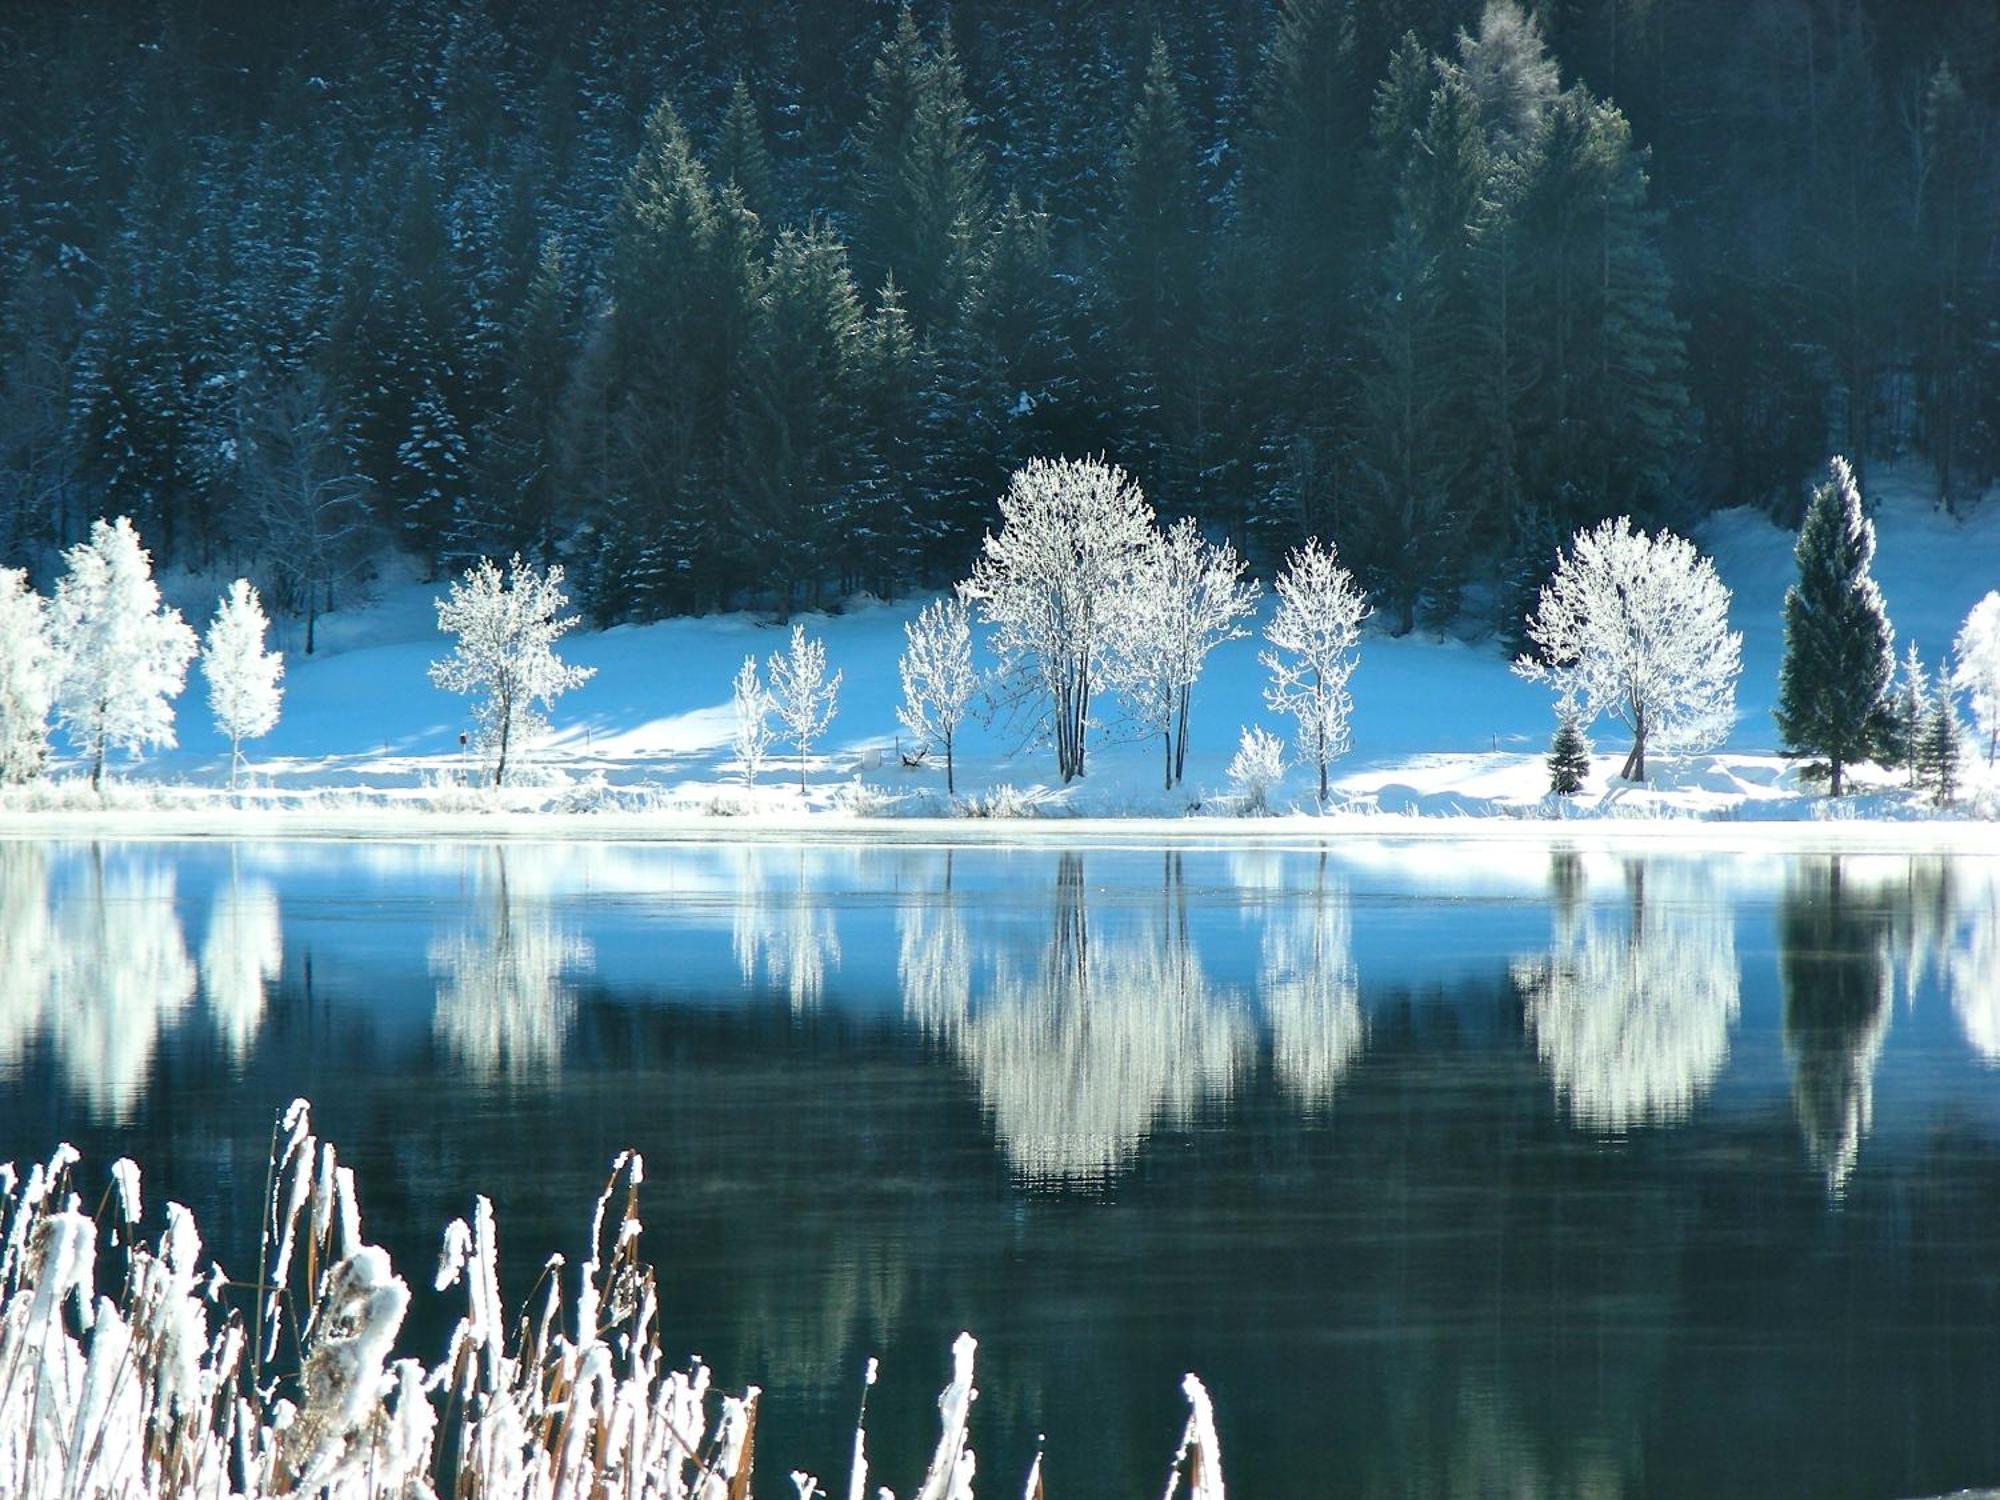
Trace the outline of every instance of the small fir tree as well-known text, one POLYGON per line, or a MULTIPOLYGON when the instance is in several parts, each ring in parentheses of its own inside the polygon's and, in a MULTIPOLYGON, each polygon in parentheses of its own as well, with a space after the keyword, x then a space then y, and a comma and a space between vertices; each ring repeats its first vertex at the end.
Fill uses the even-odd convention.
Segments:
POLYGON ((1961 726, 1946 664, 1940 663, 1936 676, 1936 687, 1931 696, 1920 749, 1919 770, 1921 784, 1930 791, 1937 807, 1948 807, 1955 801, 1958 785, 1961 726))
POLYGON ((244 579, 237 579, 221 601, 206 634, 201 661, 217 726, 230 742, 230 787, 235 789, 241 764, 241 742, 266 735, 277 724, 282 700, 283 656, 266 648, 267 621, 257 590, 244 579))
POLYGON ((1550 793, 1559 796, 1575 796, 1583 791, 1589 768, 1590 747, 1583 733, 1575 706, 1565 701, 1558 709, 1558 722, 1547 763, 1550 774, 1550 793))
POLYGON ((1928 677, 1916 645, 1913 641, 1908 644, 1892 706, 1895 764, 1906 772, 1911 788, 1919 786, 1919 769, 1924 733, 1930 709, 1930 687, 1928 677))
POLYGON ((771 703, 787 740, 798 752, 801 793, 805 792, 807 763, 813 745, 826 730, 835 716, 843 673, 839 671, 827 678, 825 641, 807 636, 803 625, 793 625, 787 651, 771 655, 768 665, 771 703))
POLYGON ((732 683, 734 720, 732 745, 738 761, 739 771, 746 787, 753 786, 775 738, 770 722, 771 699, 760 678, 756 656, 747 654, 732 683))
POLYGON ((1799 574, 1784 600, 1785 643, 1775 715, 1786 753, 1825 757, 1833 797, 1842 794, 1845 770, 1857 761, 1886 759, 1893 754, 1894 727, 1891 698, 1895 667, 1892 632, 1881 595, 1870 573, 1875 547, 1874 527, 1864 514, 1858 484, 1846 459, 1834 457, 1828 479, 1813 491, 1795 550, 1799 574))

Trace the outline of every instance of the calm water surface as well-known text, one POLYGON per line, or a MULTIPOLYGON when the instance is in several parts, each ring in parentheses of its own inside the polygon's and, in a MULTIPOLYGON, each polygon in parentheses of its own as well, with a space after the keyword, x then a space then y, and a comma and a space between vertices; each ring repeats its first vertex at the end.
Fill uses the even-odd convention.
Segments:
POLYGON ((1862 1496, 1933 1493, 2000 1476, 2000 859, 1650 855, 1350 843, 1330 852, 285 843, 106 845, 0 842, 0 1161, 75 1140, 97 1178, 119 1153, 143 1163, 150 1203, 187 1201, 224 1266, 249 1273, 273 1114, 298 1094, 359 1174, 365 1225, 421 1291, 406 1343, 433 1357, 455 1303, 423 1293, 441 1226, 482 1190, 496 1201, 507 1284, 518 1297, 552 1250, 576 1256, 611 1154, 629 1144, 647 1155, 646 1246, 661 1269, 667 1343, 767 1389, 761 1454, 841 1475, 863 1360, 883 1359, 869 1424, 880 1478, 905 1491, 927 1451, 953 1333, 982 1338, 974 1435, 985 1494, 1015 1494, 1038 1433, 1047 1433, 1052 1496, 1157 1495, 1180 1423, 1179 1373, 1197 1369, 1215 1392, 1232 1493, 1264 1500, 1331 1495, 1862 1496))

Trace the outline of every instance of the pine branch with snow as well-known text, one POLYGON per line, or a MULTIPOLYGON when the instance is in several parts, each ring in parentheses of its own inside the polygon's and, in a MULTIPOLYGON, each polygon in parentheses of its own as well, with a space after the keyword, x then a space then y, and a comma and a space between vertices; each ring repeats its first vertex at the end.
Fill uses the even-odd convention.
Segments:
POLYGON ((1650 538, 1621 516, 1577 534, 1542 593, 1528 632, 1539 653, 1518 658, 1514 669, 1522 678, 1551 684, 1559 700, 1575 701, 1585 727, 1606 713, 1632 731, 1633 745, 1621 774, 1628 781, 1644 780, 1646 749, 1701 750, 1720 743, 1732 725, 1743 638, 1728 628, 1729 590, 1691 543, 1664 530, 1650 538))
POLYGON ((1264 696, 1270 709, 1296 720, 1296 740, 1303 760, 1317 769, 1319 802, 1323 806, 1328 794, 1328 766, 1349 748, 1352 701, 1347 688, 1356 664, 1360 625, 1370 612, 1366 598, 1351 574, 1339 562, 1335 548, 1313 537, 1290 554, 1274 585, 1279 604, 1264 633, 1270 647, 1259 658, 1271 677, 1264 696))
POLYGON ((196 637, 176 610, 162 606, 150 558, 127 517, 93 522, 90 537, 64 553, 68 571, 59 582, 50 616, 50 631, 58 666, 54 699, 57 718, 72 743, 90 760, 92 788, 101 788, 106 752, 119 747, 136 755, 151 747, 172 748, 175 744, 173 700, 180 694, 197 647, 196 637))
POLYGON ((798 752, 801 793, 806 790, 806 765, 812 746, 829 727, 837 711, 837 697, 844 673, 836 671, 829 680, 824 639, 808 637, 803 625, 794 624, 786 651, 769 657, 770 700, 785 738, 798 752))
POLYGON ((265 736, 277 724, 282 700, 283 654, 266 649, 268 624, 257 589, 239 577, 221 600, 207 632, 200 663, 209 688, 209 703, 220 731, 230 741, 230 787, 235 788, 241 763, 241 742, 265 736))
POLYGON ((563 614, 568 604, 560 565, 543 571, 515 553, 504 576, 493 560, 483 559, 452 584, 448 597, 436 601, 439 629, 457 637, 452 655, 431 664, 431 682, 445 691, 474 696, 479 745, 494 767, 493 786, 504 785, 510 757, 549 727, 545 715, 559 696, 591 679, 596 669, 566 665, 555 651, 555 644, 577 624, 577 617, 563 614))
POLYGON ((26 572, 18 569, 0 568, 0 784, 24 782, 39 774, 48 756, 49 718, 55 683, 55 663, 49 638, 48 603, 29 586, 26 572))
POLYGON ((931 602, 916 618, 905 625, 906 645, 898 663, 904 700, 897 710, 898 720, 920 745, 941 744, 945 754, 948 794, 955 793, 954 749, 956 737, 979 682, 973 663, 969 605, 957 594, 931 602))
POLYGON ((1183 518, 1162 534, 1152 534, 1142 550, 1115 615, 1106 675, 1148 731, 1162 736, 1165 790, 1172 790, 1184 777, 1192 693, 1210 653, 1223 642, 1248 635, 1242 623, 1253 611, 1261 591, 1230 544, 1207 543, 1193 518, 1183 518))

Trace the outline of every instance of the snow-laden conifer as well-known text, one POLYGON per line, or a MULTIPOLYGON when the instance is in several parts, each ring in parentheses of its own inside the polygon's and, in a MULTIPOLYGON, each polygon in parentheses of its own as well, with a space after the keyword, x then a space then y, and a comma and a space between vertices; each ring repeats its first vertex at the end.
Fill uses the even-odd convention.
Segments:
POLYGON ((1951 682, 1954 689, 1967 695, 1979 737, 1985 741, 1987 763, 1991 767, 2000 744, 2000 591, 1990 592, 1972 608, 1955 638, 1951 682))
POLYGON ((239 577, 221 601, 206 634, 200 663, 208 685, 209 703, 219 729, 230 741, 230 786, 235 788, 241 763, 241 742, 268 734, 278 721, 283 693, 282 682, 284 667, 282 654, 266 648, 267 621, 257 589, 239 577))
POLYGON ((448 597, 436 601, 439 629, 457 637, 452 655, 431 664, 431 682, 445 691, 476 696, 474 712, 480 750, 493 766, 493 785, 503 786, 510 758, 548 726, 544 713, 560 695, 590 679, 596 669, 566 665, 555 652, 554 644, 578 622, 564 612, 569 600, 562 590, 563 570, 559 565, 544 571, 514 555, 505 574, 491 559, 483 559, 452 584, 448 597))
POLYGON ((1795 549, 1799 576, 1784 598, 1785 639, 1775 716, 1786 753, 1823 756, 1831 795, 1840 796, 1847 767, 1860 760, 1881 760, 1893 754, 1892 687, 1895 669, 1893 634, 1879 588, 1870 573, 1876 545, 1874 526, 1863 513, 1860 490, 1847 460, 1833 457, 1828 479, 1813 491, 1795 549))
POLYGON ((899 722, 923 747, 936 742, 944 750, 948 794, 955 792, 954 748, 957 732, 977 688, 977 675, 973 666, 969 606, 962 596, 952 595, 934 601, 905 626, 906 645, 898 663, 904 700, 897 710, 899 722))
POLYGON ((770 700, 785 738, 798 752, 801 791, 806 790, 806 765, 813 745, 828 728, 837 711, 837 697, 844 673, 836 670, 830 679, 826 675, 827 657, 823 639, 808 636, 803 625, 794 624, 786 651, 771 655, 768 664, 770 700))
POLYGON ((1297 744, 1303 760, 1317 769, 1319 802, 1323 805, 1328 794, 1328 765, 1349 748, 1352 702, 1347 686, 1357 662, 1358 628, 1369 612, 1365 595, 1338 559, 1334 547, 1313 537, 1290 554, 1274 585, 1279 604, 1264 632, 1270 648, 1259 655, 1271 678, 1264 697, 1270 709, 1295 718, 1297 744))
POLYGON ((1584 726, 1607 714, 1631 730, 1634 741, 1620 776, 1643 781, 1647 748, 1699 751, 1721 742, 1733 722, 1736 681, 1740 671, 1741 635, 1728 629, 1729 590, 1691 543, 1664 530, 1650 538, 1620 516, 1577 534, 1542 593, 1528 632, 1540 654, 1517 658, 1514 670, 1526 679, 1551 683, 1559 698, 1576 702, 1584 726))
POLYGON ((1558 723, 1547 762, 1550 775, 1550 793, 1559 796, 1574 796, 1583 791, 1589 769, 1590 746, 1582 731, 1574 704, 1566 701, 1558 706, 1558 723))
POLYGON ((1915 642, 1908 643, 1892 703, 1894 734, 1893 752, 1896 765, 1905 771, 1912 789, 1918 785, 1922 743, 1930 705, 1930 688, 1928 675, 1915 642))
POLYGON ((1946 807, 1955 801, 1959 781, 1961 723, 1957 712, 1956 695, 1948 663, 1940 662, 1936 672, 1918 755, 1919 783, 1930 791, 1937 806, 1946 807))
POLYGON ((1143 549, 1116 617, 1108 677, 1128 701, 1138 722, 1163 740, 1165 789, 1172 790, 1184 777, 1192 691, 1210 654, 1219 644, 1248 634, 1241 622, 1251 614, 1261 591, 1255 581, 1244 578, 1245 566, 1231 545, 1207 543, 1194 519, 1184 517, 1162 534, 1154 533, 1143 549))
POLYGON ((175 744, 173 699, 181 692, 198 642, 178 611, 162 606, 149 555, 127 518, 94 522, 88 539, 65 552, 67 572, 59 582, 50 617, 57 664, 55 703, 57 718, 71 742, 90 762, 92 788, 101 787, 106 754, 115 747, 137 754, 150 747, 172 748, 175 744))
POLYGON ((1136 483, 1121 469, 1098 460, 1033 460, 1015 473, 999 503, 1002 523, 998 534, 988 533, 966 589, 990 627, 1003 681, 1021 702, 1031 702, 1055 745, 1059 773, 1065 784, 1083 773, 1092 699, 1105 684, 1116 610, 1152 531, 1153 513, 1136 483))
POLYGON ((0 784, 26 781, 40 773, 48 752, 48 718, 53 694, 55 665, 49 640, 47 602, 30 587, 24 570, 0 568, 0 784))
POLYGON ((732 745, 744 784, 753 787, 776 736, 769 720, 772 706, 770 694, 763 685, 755 655, 746 655, 732 682, 733 702, 733 722, 732 745))

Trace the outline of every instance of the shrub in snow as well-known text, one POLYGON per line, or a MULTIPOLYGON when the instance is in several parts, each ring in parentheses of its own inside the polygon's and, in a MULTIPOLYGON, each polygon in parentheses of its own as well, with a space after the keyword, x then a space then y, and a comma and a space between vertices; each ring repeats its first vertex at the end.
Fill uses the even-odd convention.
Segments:
POLYGON ((49 618, 57 666, 54 700, 57 716, 72 744, 90 761, 92 789, 101 788, 106 751, 117 746, 136 755, 151 746, 170 748, 175 745, 173 700, 181 692, 198 644, 177 610, 162 607, 149 556, 127 518, 94 522, 88 539, 65 552, 67 571, 59 582, 49 618))
POLYGON ((1986 761, 1991 767, 2000 744, 2000 591, 1989 592, 1969 613, 1955 639, 1952 688, 1967 695, 1979 736, 1986 742, 1986 761))
POLYGON ((1560 796, 1575 796, 1584 789, 1589 767, 1590 746, 1583 733, 1573 704, 1566 702, 1559 706, 1558 723, 1547 762, 1550 775, 1550 793, 1560 796))
POLYGON ((1620 775, 1627 780, 1644 780, 1646 749, 1699 750, 1721 742, 1733 721, 1735 683, 1740 671, 1741 635, 1728 630, 1729 591, 1690 543, 1665 531, 1649 538, 1621 516, 1577 535, 1541 595, 1528 631, 1540 655, 1517 657, 1514 670, 1526 679, 1551 683, 1560 699, 1575 701, 1585 726, 1607 713, 1632 731, 1633 744, 1620 775))
POLYGON ((905 627, 906 645, 898 664, 904 700, 898 709, 898 720, 920 745, 940 744, 945 754, 948 794, 955 793, 954 745, 958 728, 964 718, 978 683, 972 660, 969 606, 962 596, 952 595, 932 602, 905 627))
POLYGON ((733 681, 733 746, 744 785, 753 786, 776 736, 770 722, 771 699, 761 680, 755 655, 746 655, 733 681))
POLYGON ((1365 597, 1349 572, 1339 564, 1335 549, 1312 538, 1290 554, 1274 585, 1279 604, 1264 634, 1271 648, 1259 655, 1271 678, 1264 695, 1269 708, 1296 719, 1296 740, 1303 760, 1317 769, 1319 802, 1323 805, 1328 794, 1328 765, 1350 747, 1349 720, 1353 704, 1347 686, 1358 659, 1355 653, 1361 623, 1369 613, 1365 597))
POLYGON ((200 663, 209 688, 209 702, 218 727, 230 743, 230 786, 235 787, 241 762, 240 743, 265 735, 277 724, 282 698, 283 656, 264 647, 268 625, 257 591, 244 579, 237 579, 220 602, 205 639, 200 663))
POLYGON ((1104 686, 1116 610, 1152 531, 1153 515, 1138 486, 1120 469, 1097 460, 1034 460, 1014 473, 999 503, 1002 521, 999 534, 987 533, 965 593, 980 604, 982 617, 993 630, 1001 677, 1015 703, 1030 703, 1055 746, 1060 777, 1065 784, 1082 774, 1093 696, 1104 686))
POLYGON ((38 775, 46 761, 48 749, 48 717, 53 698, 55 667, 48 631, 47 601, 29 587, 25 571, 0 567, 0 784, 24 782, 38 775))
POLYGON ((803 625, 794 624, 786 652, 771 655, 768 665, 771 704, 785 738, 799 754, 800 791, 806 791, 806 767, 813 743, 824 733, 837 713, 837 698, 843 675, 839 670, 827 679, 825 645, 822 639, 808 637, 803 625))
POLYGON ((549 727, 543 714, 561 694, 591 679, 596 669, 565 665, 553 647, 578 621, 563 614, 569 600, 562 590, 563 570, 557 565, 544 572, 515 553, 505 574, 488 558, 467 571, 436 604, 439 629, 458 637, 452 655, 431 665, 430 678, 442 690, 477 696, 474 712, 479 748, 493 766, 493 786, 504 786, 510 755, 549 727))
POLYGON ((1127 699, 1138 722, 1161 736, 1164 756, 1164 789, 1171 790, 1183 780, 1192 690, 1211 651, 1222 642, 1247 635, 1241 623, 1253 610, 1261 589, 1243 576, 1246 566, 1229 544, 1209 545, 1192 519, 1184 517, 1163 535, 1153 534, 1142 550, 1115 619, 1108 673, 1114 687, 1127 699))
POLYGON ((1829 479, 1813 491, 1795 549, 1799 578, 1788 590, 1783 605, 1784 643, 1775 716, 1786 754, 1823 756, 1831 796, 1841 795, 1845 768, 1859 760, 1884 760, 1893 755, 1894 726, 1891 696, 1895 665, 1892 633, 1881 594, 1869 572, 1877 545, 1873 525, 1864 515, 1858 485, 1845 458, 1831 460, 1829 479))
POLYGON ((1280 737, 1258 726, 1242 729, 1238 747, 1225 772, 1239 811, 1246 815, 1263 813, 1267 810, 1269 793, 1282 779, 1285 770, 1283 741, 1280 737))

